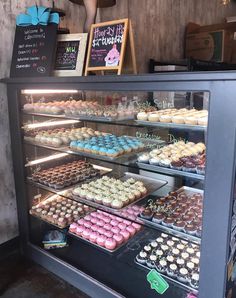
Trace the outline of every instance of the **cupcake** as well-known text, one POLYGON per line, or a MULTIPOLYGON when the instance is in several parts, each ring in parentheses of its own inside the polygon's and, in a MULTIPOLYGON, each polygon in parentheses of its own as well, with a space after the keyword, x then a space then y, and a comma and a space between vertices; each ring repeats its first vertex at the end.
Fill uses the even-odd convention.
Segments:
POLYGON ((157 212, 155 213, 154 214, 152 218, 152 221, 157 223, 161 223, 165 218, 165 215, 163 213, 157 212))
POLYGON ((151 220, 153 215, 153 213, 151 209, 146 208, 146 209, 143 210, 140 214, 141 217, 145 219, 151 220))
POLYGON ((157 265, 157 269, 162 273, 165 273, 167 270, 167 263, 165 259, 160 259, 157 265))
POLYGON ((193 273, 190 278, 190 284, 192 288, 197 289, 199 286, 199 274, 197 273, 193 273))
POLYGON ((177 276, 178 270, 178 268, 176 264, 175 263, 171 263, 168 267, 167 269, 167 273, 170 277, 174 277, 177 276))
POLYGON ((177 276, 177 279, 181 282, 186 283, 188 282, 189 274, 188 270, 185 268, 180 268, 179 272, 177 276))
POLYGON ((155 268, 156 266, 157 259, 157 255, 153 254, 151 254, 147 260, 146 263, 149 268, 155 268))
POLYGON ((184 163, 179 160, 175 161, 172 161, 170 164, 170 168, 177 170, 182 170, 183 164, 184 163))
POLYGON ((176 220, 173 225, 173 228, 179 231, 184 231, 185 223, 184 221, 180 220, 176 220))

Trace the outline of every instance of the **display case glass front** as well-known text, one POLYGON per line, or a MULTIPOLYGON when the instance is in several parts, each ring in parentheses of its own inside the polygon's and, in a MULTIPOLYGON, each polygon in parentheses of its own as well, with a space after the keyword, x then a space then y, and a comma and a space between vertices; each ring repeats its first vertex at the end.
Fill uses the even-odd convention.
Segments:
MULTIPOLYGON (((28 85, 17 89, 18 112, 20 125, 20 139, 23 156, 26 205, 24 220, 27 224, 26 239, 34 248, 57 261, 86 275, 106 290, 107 295, 97 293, 97 297, 157 297, 158 293, 167 298, 204 297, 204 293, 198 293, 200 276, 207 276, 206 267, 201 272, 202 252, 204 256, 204 265, 209 252, 200 245, 208 240, 202 228, 208 225, 204 220, 204 216, 209 220, 212 201, 209 186, 207 199, 205 193, 208 164, 208 142, 213 149, 212 136, 208 134, 210 114, 215 112, 211 105, 215 95, 204 85, 197 88, 188 84, 182 88, 174 83, 160 88, 153 83, 151 88, 147 83, 131 83, 130 88, 122 80, 120 85, 107 79, 107 83, 89 84, 63 84, 63 88, 55 84, 28 85)), ((219 212, 217 197, 214 212, 219 212)), ((209 166, 213 168, 213 158, 209 166)), ((209 229, 214 225, 209 222, 209 229)))

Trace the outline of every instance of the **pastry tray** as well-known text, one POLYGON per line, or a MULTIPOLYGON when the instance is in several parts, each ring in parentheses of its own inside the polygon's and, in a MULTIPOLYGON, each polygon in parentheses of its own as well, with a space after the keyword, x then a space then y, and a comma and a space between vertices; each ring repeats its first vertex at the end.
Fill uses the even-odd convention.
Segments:
POLYGON ((175 175, 180 176, 187 177, 199 180, 203 180, 205 179, 205 175, 198 174, 196 173, 188 172, 180 170, 176 170, 171 168, 154 165, 147 163, 137 162, 137 164, 140 169, 147 170, 154 172, 162 173, 164 174, 171 175, 175 175))
MULTIPOLYGON (((143 218, 139 215, 138 214, 138 219, 142 221, 148 226, 157 228, 163 231, 180 237, 193 242, 200 244, 201 240, 201 238, 197 236, 189 234, 185 232, 176 230, 176 229, 165 226, 160 223, 152 222, 154 221, 143 218)), ((193 188, 184 186, 179 189, 176 192, 180 194, 180 193, 185 192, 185 193, 190 195, 196 193, 204 194, 203 193, 205 192, 202 190, 197 189, 193 188)))
POLYGON ((128 161, 130 157, 133 161, 136 161, 136 158, 138 154, 143 153, 148 149, 146 148, 152 149, 153 145, 156 149, 157 148, 161 147, 166 144, 165 141, 161 140, 150 139, 146 138, 141 138, 129 136, 124 135, 124 137, 127 137, 131 139, 138 139, 146 146, 143 148, 138 149, 140 150, 133 151, 129 153, 125 153, 116 157, 112 157, 104 155, 102 155, 91 153, 86 152, 78 150, 74 150, 69 147, 68 147, 70 151, 76 153, 77 151, 79 155, 87 157, 95 158, 99 157, 99 159, 110 160, 112 161, 113 160, 118 162, 120 160, 121 164, 123 159, 128 161))
POLYGON ((108 173, 112 172, 112 169, 100 166, 93 164, 92 163, 93 168, 98 169, 100 170, 100 174, 94 177, 80 181, 72 185, 65 187, 61 189, 57 189, 40 183, 39 182, 35 182, 31 177, 27 177, 27 179, 30 183, 35 185, 46 190, 51 191, 49 192, 59 193, 64 191, 69 190, 73 188, 77 185, 79 185, 86 182, 90 182, 97 179, 102 176, 105 175, 110 174, 108 173))
POLYGON ((31 213, 29 209, 29 213, 32 217, 37 219, 50 225, 58 229, 63 230, 68 228, 70 226, 68 225, 64 226, 66 227, 61 227, 55 224, 48 221, 47 220, 37 216, 31 213))
MULTIPOLYGON (((31 208, 29 211, 29 214, 33 217, 50 225, 51 225, 56 228, 62 230, 66 229, 71 225, 69 224, 65 225, 67 226, 61 227, 54 223, 52 223, 49 221, 47 221, 47 220, 36 215, 31 213, 31 208)), ((88 211, 87 212, 80 215, 79 214, 79 219, 83 217, 84 217, 90 213, 94 211, 94 209, 88 211)), ((50 197, 46 199, 42 202, 45 202, 50 199, 50 197)))
POLYGON ((129 241, 135 239, 133 238, 137 236, 137 234, 139 234, 142 230, 142 229, 139 231, 133 236, 127 240, 125 241, 120 245, 113 250, 110 250, 97 244, 90 241, 82 237, 70 232, 68 232, 68 235, 72 236, 85 242, 101 250, 102 251, 110 253, 114 253, 129 242, 129 241))
POLYGON ((90 206, 110 212, 120 211, 138 202, 167 184, 167 181, 162 180, 154 179, 144 176, 137 174, 126 172, 125 171, 124 176, 118 178, 123 181, 124 181, 130 178, 134 178, 134 179, 142 181, 147 189, 147 193, 131 203, 126 205, 123 207, 119 209, 117 209, 103 205, 104 204, 99 204, 95 202, 87 200, 73 194, 73 190, 72 192, 72 196, 74 200, 78 200, 90 206))
MULTIPOLYGON (((196 294, 198 293, 198 290, 193 288, 190 286, 181 282, 174 278, 169 277, 168 275, 163 273, 159 272, 157 268, 153 268, 156 269, 158 272, 163 278, 168 280, 174 283, 175 284, 176 284, 182 288, 188 291, 190 291, 196 294)), ((151 270, 148 266, 140 263, 136 260, 136 257, 134 260, 135 264, 136 264, 141 267, 149 271, 151 270)))
POLYGON ((207 126, 198 125, 184 124, 171 123, 157 122, 144 121, 140 120, 136 120, 134 121, 141 125, 156 127, 171 128, 181 129, 194 130, 203 131, 207 129, 207 126))

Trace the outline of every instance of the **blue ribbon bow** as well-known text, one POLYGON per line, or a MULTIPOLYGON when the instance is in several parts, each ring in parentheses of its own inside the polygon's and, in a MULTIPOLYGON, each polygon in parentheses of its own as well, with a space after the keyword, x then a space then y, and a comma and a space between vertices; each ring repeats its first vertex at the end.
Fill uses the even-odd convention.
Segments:
POLYGON ((17 26, 21 26, 40 25, 48 25, 48 23, 54 23, 59 24, 59 14, 57 13, 51 13, 50 9, 42 6, 34 6, 27 8, 27 14, 19 14, 16 19, 16 22, 17 26))

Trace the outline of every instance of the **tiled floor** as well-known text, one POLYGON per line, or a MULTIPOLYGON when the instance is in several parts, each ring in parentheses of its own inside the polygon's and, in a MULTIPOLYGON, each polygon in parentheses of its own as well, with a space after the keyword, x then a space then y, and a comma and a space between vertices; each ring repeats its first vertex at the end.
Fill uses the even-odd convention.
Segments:
POLYGON ((31 262, 21 258, 17 254, 9 257, 5 260, 0 262, 0 297, 5 298, 87 298, 89 297, 64 281, 49 272, 43 268, 31 262))

